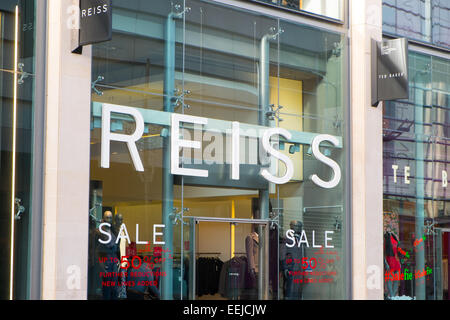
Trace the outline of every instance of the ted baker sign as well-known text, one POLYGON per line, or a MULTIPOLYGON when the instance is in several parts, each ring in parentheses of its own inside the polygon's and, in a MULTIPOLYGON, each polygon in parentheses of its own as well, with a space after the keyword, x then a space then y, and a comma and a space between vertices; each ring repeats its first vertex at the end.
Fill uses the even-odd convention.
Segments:
MULTIPOLYGON (((403 183, 406 184, 410 184, 410 182, 411 168, 408 166, 404 166, 403 173, 404 171, 404 176, 403 183)), ((446 170, 442 170, 441 173, 441 178, 442 178, 441 182, 442 188, 447 188, 448 184, 448 174, 446 170)), ((397 172, 400 168, 398 165, 394 164, 392 166, 393 174, 393 178, 394 184, 398 184, 397 172)))
MULTIPOLYGON (((144 168, 137 147, 135 143, 143 137, 145 124, 143 116, 136 108, 107 104, 103 104, 102 111, 101 165, 102 168, 110 168, 110 147, 111 141, 125 142, 127 146, 136 171, 143 172, 144 168), (118 113, 132 116, 135 122, 136 130, 130 135, 111 132, 111 113, 118 113)), ((172 113, 170 116, 171 174, 176 175, 208 178, 209 170, 180 167, 180 159, 179 154, 181 149, 201 149, 202 141, 183 139, 180 136, 181 123, 188 123, 195 126, 204 126, 208 124, 208 118, 172 113)), ((259 136, 259 141, 263 151, 268 155, 283 162, 286 168, 284 175, 280 177, 275 175, 267 168, 261 168, 259 174, 268 181, 275 184, 284 184, 289 182, 294 174, 294 166, 291 158, 274 148, 270 138, 280 136, 289 141, 292 137, 292 133, 285 129, 276 127, 262 130, 259 136)), ((311 181, 322 188, 330 189, 336 187, 341 179, 341 169, 338 163, 321 152, 319 148, 321 143, 325 141, 336 147, 340 145, 337 137, 325 134, 314 136, 311 143, 312 153, 316 159, 331 168, 333 174, 331 180, 323 180, 316 173, 310 176, 311 181)), ((231 148, 231 180, 240 180, 240 138, 242 133, 239 122, 230 122, 231 148)))

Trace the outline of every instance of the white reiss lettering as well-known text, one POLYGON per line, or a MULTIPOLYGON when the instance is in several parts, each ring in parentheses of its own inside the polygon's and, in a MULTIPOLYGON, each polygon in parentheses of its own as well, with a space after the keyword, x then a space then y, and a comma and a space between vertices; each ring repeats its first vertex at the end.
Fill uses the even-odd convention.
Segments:
POLYGON ((105 13, 107 13, 109 8, 107 4, 102 5, 104 6, 100 5, 96 7, 93 7, 81 10, 81 16, 82 18, 89 17, 105 13))
MULTIPOLYGON (((145 125, 143 116, 136 108, 106 104, 103 104, 102 113, 101 164, 101 168, 110 168, 110 147, 111 141, 126 142, 136 171, 144 172, 144 168, 135 142, 142 138, 145 125), (132 116, 134 120, 136 129, 131 135, 111 132, 111 116, 112 112, 132 116)), ((290 157, 277 150, 274 146, 280 143, 278 136, 283 137, 289 141, 292 136, 290 132, 282 128, 261 129, 259 137, 262 152, 260 156, 261 163, 268 162, 271 167, 262 167, 259 174, 268 181, 275 184, 286 184, 292 179, 294 172, 294 165, 290 157), (286 169, 282 177, 275 176, 276 166, 274 161, 270 161, 271 156, 283 163, 286 169), (269 160, 265 160, 269 154, 269 160), (271 142, 271 138, 276 141, 271 142)), ((180 152, 181 148, 197 150, 202 148, 202 143, 199 139, 181 138, 182 134, 180 124, 187 123, 200 127, 208 125, 208 118, 172 113, 171 118, 170 142, 171 148, 171 174, 176 175, 200 177, 206 178, 209 174, 208 170, 180 167, 180 152)), ((326 189, 336 188, 341 179, 341 170, 337 162, 328 157, 331 152, 326 155, 321 152, 319 148, 321 143, 327 141, 331 146, 339 147, 339 139, 330 135, 323 134, 315 136, 311 143, 312 153, 316 159, 331 169, 333 176, 330 181, 324 181, 315 174, 311 175, 310 180, 317 185, 326 189)), ((230 122, 229 134, 232 138, 231 145, 231 180, 239 180, 240 174, 239 168, 240 164, 240 136, 244 133, 237 122, 230 122)))

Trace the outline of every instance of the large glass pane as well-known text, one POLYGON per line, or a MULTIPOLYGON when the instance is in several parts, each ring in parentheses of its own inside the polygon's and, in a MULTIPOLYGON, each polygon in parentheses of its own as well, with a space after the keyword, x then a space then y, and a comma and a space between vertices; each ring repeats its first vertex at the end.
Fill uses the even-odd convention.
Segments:
POLYGON ((0 278, 3 285, 0 291, 0 299, 29 299, 30 277, 30 233, 32 221, 31 202, 32 171, 33 155, 32 151, 33 131, 34 59, 35 17, 35 1, 1 1, 0 6, 0 155, 0 208, 1 240, 2 244, 0 255, 0 278))
POLYGON ((166 134, 169 123, 159 122, 162 111, 179 113, 183 112, 183 89, 182 77, 177 79, 175 74, 182 74, 184 44, 182 27, 184 6, 183 1, 166 2, 114 1, 113 14, 113 41, 94 46, 92 78, 94 84, 91 131, 91 186, 89 274, 89 299, 178 299, 185 298, 186 288, 182 255, 182 245, 183 237, 181 220, 183 208, 181 186, 175 186, 170 170, 170 146, 166 134), (137 130, 136 119, 128 113, 130 106, 143 115, 143 134, 137 143, 136 150, 142 164, 142 171, 137 171, 126 144, 114 141, 110 145, 109 169, 101 166, 102 120, 103 102, 126 107, 111 113, 109 128, 115 134, 129 135, 137 130))
MULTIPOLYGON (((280 280, 279 299, 346 299, 345 259, 347 253, 345 234, 346 230, 345 173, 337 185, 330 188, 324 188, 314 183, 310 177, 315 174, 329 182, 337 173, 322 163, 313 155, 311 146, 286 143, 283 152, 294 162, 294 175, 290 182, 277 187, 276 212, 279 216, 280 250, 280 269, 282 276, 280 280)), ((279 97, 278 103, 282 106, 278 126, 290 130, 294 129, 319 134, 327 134, 345 139, 345 112, 343 94, 345 75, 343 61, 344 53, 344 41, 340 35, 282 22, 280 26, 284 31, 280 38, 279 97), (297 34, 302 34, 302 41, 298 39, 297 34)), ((323 154, 332 159, 344 170, 346 161, 345 140, 339 148, 327 146, 320 149, 323 154)), ((280 175, 285 169, 281 167, 280 175)))
MULTIPOLYGON (((113 17, 113 42, 94 46, 92 127, 91 174, 91 196, 98 199, 97 209, 92 201, 90 298, 122 298, 109 285, 124 287, 120 281, 112 279, 106 269, 119 270, 117 264, 105 265, 109 258, 129 257, 123 264, 148 260, 148 256, 135 257, 161 246, 163 259, 169 248, 173 261, 161 264, 160 295, 161 299, 234 299, 255 298, 259 299, 310 298, 302 295, 280 296, 279 257, 280 214, 279 196, 288 197, 297 192, 312 199, 307 205, 319 202, 318 193, 322 192, 322 205, 338 210, 336 214, 325 211, 327 221, 317 220, 305 221, 309 239, 313 228, 321 237, 332 234, 327 223, 336 223, 338 230, 345 223, 344 180, 333 191, 310 188, 310 181, 303 177, 315 172, 326 182, 338 174, 315 158, 319 152, 332 159, 344 170, 345 150, 342 143, 345 130, 342 96, 344 72, 341 36, 283 22, 277 19, 209 1, 189 0, 180 7, 160 0, 147 7, 137 0, 126 6, 119 1, 113 17), (281 148, 280 153, 289 157, 295 167, 295 177, 280 191, 262 175, 284 176, 285 166, 273 157, 269 158, 261 141, 264 133, 278 125, 281 116, 284 120, 279 126, 292 134, 288 141, 274 136, 269 143, 273 147, 272 154, 281 148), (138 157, 142 160, 143 171, 138 169, 126 143, 113 141, 110 145, 110 166, 101 163, 104 136, 110 132, 128 136, 137 130, 136 119, 142 116, 144 124, 144 135, 136 141, 138 157), (100 241, 106 236, 100 227, 105 211, 110 211, 113 218, 122 216, 132 243, 123 237, 115 248, 107 248, 100 241), (164 224, 164 245, 156 246, 152 243, 147 247, 137 241, 154 236, 154 224, 164 224), (309 151, 311 140, 318 135, 326 133, 336 138, 338 143, 323 142, 318 151, 309 151), (169 149, 175 138, 184 140, 178 149, 169 149), (300 33, 309 39, 310 46, 296 38, 300 33), (109 108, 114 108, 110 119, 101 115, 109 108), (231 291, 223 292, 223 274, 231 291), (135 225, 139 224, 139 237, 135 231, 135 225), (142 75, 144 64, 147 74, 142 75), (137 50, 127 50, 132 45, 137 50), (244 283, 235 282, 239 277, 244 283)), ((344 298, 345 265, 340 263, 337 289, 331 296, 323 289, 309 295, 317 298, 344 298)), ((338 248, 344 261, 344 236, 334 237, 336 244, 331 245, 330 236, 325 249, 338 248)), ((140 297, 131 283, 125 279, 129 299, 140 297)), ((332 281, 322 278, 318 280, 321 285, 332 281)), ((295 211, 306 209, 303 203, 295 211)), ((330 250, 323 254, 338 255, 330 250)), ((127 272, 134 272, 132 264, 127 272)))
POLYGON ((448 274, 447 254, 447 231, 449 227, 448 162, 448 130, 449 124, 448 109, 448 88, 449 64, 438 58, 410 52, 410 100, 387 103, 384 109, 384 220, 385 290, 387 299, 414 299, 421 300, 448 299, 446 275, 448 274))

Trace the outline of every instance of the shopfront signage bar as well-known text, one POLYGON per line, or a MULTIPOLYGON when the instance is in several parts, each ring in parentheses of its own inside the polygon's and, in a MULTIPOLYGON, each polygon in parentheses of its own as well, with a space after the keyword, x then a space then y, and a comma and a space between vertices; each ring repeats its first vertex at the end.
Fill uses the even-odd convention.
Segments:
POLYGON ((380 42, 372 40, 372 106, 377 106, 379 101, 383 101, 401 99, 407 99, 409 95, 408 66, 408 43, 406 38, 398 38, 400 39, 387 40, 380 42))
MULTIPOLYGON (((319 147, 322 143, 337 148, 342 148, 341 138, 325 134, 317 134, 298 132, 294 134, 290 131, 277 127, 268 127, 245 125, 235 122, 225 121, 174 113, 107 104, 101 104, 102 125, 101 168, 109 168, 110 162, 110 147, 111 141, 116 141, 126 143, 136 171, 145 171, 135 142, 143 137, 145 124, 148 123, 170 127, 168 131, 160 136, 166 138, 170 136, 171 154, 171 174, 176 175, 203 178, 208 178, 209 170, 180 167, 180 159, 179 154, 181 149, 201 149, 201 141, 182 138, 180 129, 186 125, 200 126, 205 130, 221 130, 231 136, 231 149, 230 180, 240 180, 240 138, 244 128, 246 135, 252 135, 258 139, 263 151, 260 157, 261 161, 268 154, 270 158, 274 158, 283 162, 286 168, 284 175, 280 178, 274 174, 273 162, 269 160, 270 166, 266 167, 262 166, 259 174, 269 182, 276 184, 285 184, 293 178, 294 165, 291 159, 276 148, 274 144, 275 139, 279 145, 280 138, 289 143, 309 144, 315 158, 332 169, 333 175, 332 179, 328 181, 322 180, 318 175, 314 174, 309 178, 317 185, 328 189, 336 187, 341 179, 341 170, 337 162, 321 152, 319 147), (122 134, 111 132, 111 118, 113 113, 133 118, 136 129, 132 134, 122 134)), ((98 114, 99 104, 94 104, 93 115, 98 114)))

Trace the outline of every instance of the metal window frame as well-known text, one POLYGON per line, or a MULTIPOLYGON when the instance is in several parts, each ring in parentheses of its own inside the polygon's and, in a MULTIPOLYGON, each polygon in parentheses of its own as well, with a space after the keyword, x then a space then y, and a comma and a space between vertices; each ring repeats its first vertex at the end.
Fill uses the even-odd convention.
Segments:
POLYGON ((293 9, 286 7, 283 6, 277 3, 277 4, 273 3, 265 2, 261 0, 247 0, 258 4, 272 7, 277 9, 282 10, 288 11, 293 13, 302 15, 330 22, 331 23, 339 24, 343 25, 345 20, 345 6, 346 0, 343 0, 343 6, 341 14, 344 14, 343 19, 338 19, 317 13, 316 13, 302 9, 293 9))
POLYGON ((47 0, 36 0, 36 10, 35 17, 36 21, 35 40, 35 61, 36 69, 34 97, 33 142, 33 164, 32 171, 33 177, 31 189, 32 195, 31 243, 30 272, 30 282, 28 290, 27 298, 31 300, 40 300, 42 297, 42 267, 43 245, 43 209, 44 187, 44 165, 45 135, 46 85, 46 69, 47 21, 47 0))
POLYGON ((412 44, 410 42, 409 47, 409 52, 413 52, 442 59, 450 60, 450 50, 447 52, 440 50, 435 50, 435 48, 426 47, 412 44))
POLYGON ((286 10, 277 6, 271 6, 270 4, 258 3, 252 1, 234 0, 211 0, 211 1, 222 5, 228 7, 247 10, 277 19, 282 19, 288 22, 300 23, 307 26, 338 33, 347 34, 349 33, 348 23, 349 11, 348 0, 344 0, 343 8, 344 20, 338 23, 334 20, 311 14, 304 11, 300 11, 286 10))
MULTIPOLYGON (((447 59, 450 59, 450 48, 445 47, 443 46, 439 46, 435 44, 406 37, 408 40, 410 49, 411 48, 415 48, 418 50, 423 50, 424 53, 432 55, 441 56, 447 59)), ((383 38, 388 39, 392 39, 400 37, 404 37, 404 36, 391 33, 383 31, 383 38)))
MULTIPOLYGON (((352 78, 351 77, 351 40, 349 33, 346 38, 346 51, 343 52, 346 56, 343 60, 346 65, 344 69, 346 73, 346 87, 344 91, 347 97, 343 100, 346 107, 344 111, 347 123, 345 133, 345 140, 347 145, 346 154, 345 194, 345 202, 346 235, 345 233, 346 242, 345 246, 346 250, 346 256, 345 261, 346 265, 345 272, 346 293, 345 295, 347 300, 353 300, 353 283, 352 279, 353 269, 353 250, 353 239, 352 235, 353 231, 353 222, 352 191, 353 193, 352 178, 353 174, 352 169, 352 143, 353 137, 351 136, 352 122, 352 109, 351 96, 352 92, 351 85, 352 78)), ((347 18, 349 13, 348 1, 345 1, 347 18)))

